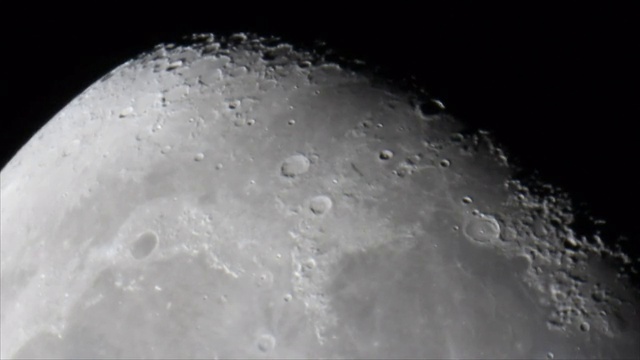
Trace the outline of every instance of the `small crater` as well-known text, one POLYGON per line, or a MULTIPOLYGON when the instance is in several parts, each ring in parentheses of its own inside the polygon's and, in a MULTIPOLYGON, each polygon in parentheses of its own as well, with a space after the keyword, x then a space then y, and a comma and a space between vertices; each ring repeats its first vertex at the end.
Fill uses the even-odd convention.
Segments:
POLYGON ((394 157, 394 153, 390 150, 384 149, 386 150, 382 150, 379 154, 379 158, 382 160, 389 160, 394 157))
POLYGON ((133 107, 130 106, 125 108, 120 112, 119 117, 121 118, 129 116, 133 114, 134 112, 134 111, 133 107))
POLYGON ((274 280, 273 274, 270 272, 266 272, 260 274, 256 276, 256 281, 255 279, 256 286, 260 287, 261 288, 268 287, 272 285, 274 280))
POLYGON ((402 166, 396 170, 392 171, 393 174, 398 176, 399 177, 403 178, 409 175, 411 175, 412 171, 411 168, 410 168, 402 166))
POLYGON ((183 64, 183 63, 180 59, 169 64, 166 70, 169 71, 176 69, 182 66, 183 64))
POLYGON ((312 213, 316 215, 321 215, 327 212, 331 209, 332 205, 332 201, 329 197, 322 195, 314 197, 310 200, 309 207, 312 213))
POLYGON ((463 134, 461 133, 456 133, 451 136, 450 139, 453 142, 458 143, 462 142, 465 138, 463 134))
POLYGON ((518 233, 517 230, 510 226, 505 226, 501 231, 501 240, 505 242, 511 242, 516 241, 518 237, 518 233))
POLYGON ((580 330, 584 332, 588 332, 590 329, 590 324, 588 322, 584 322, 580 324, 580 330))
POLYGON ((245 119, 239 116, 233 120, 234 127, 242 127, 245 123, 245 119))
POLYGON ((281 167, 281 174, 286 177, 295 177, 305 173, 308 171, 311 163, 309 159, 305 156, 300 154, 296 154, 289 157, 284 161, 281 167))
POLYGON ((170 152, 172 148, 170 145, 165 145, 167 146, 162 147, 161 152, 162 154, 166 154, 170 152))
POLYGON ((500 227, 496 220, 492 217, 486 216, 481 217, 472 219, 466 227, 465 230, 466 234, 472 239, 479 242, 483 243, 487 243, 493 241, 498 240, 500 235, 500 227))
POLYGON ((258 337, 257 344, 258 349, 262 352, 268 352, 274 349, 276 344, 276 341, 274 337, 270 334, 263 334, 258 337))
POLYGON ((205 155, 202 153, 197 153, 194 157, 194 161, 199 162, 203 160, 204 160, 205 155))
POLYGON ((420 114, 424 117, 428 117, 429 116, 438 114, 442 112, 445 108, 444 104, 439 100, 435 99, 431 99, 428 101, 424 102, 418 106, 418 110, 420 114))
POLYGON ((595 292, 592 294, 592 298, 594 302, 600 303, 604 302, 606 298, 606 294, 604 292, 600 291, 599 292, 595 292))
POLYGON ((304 272, 308 272, 316 268, 316 263, 315 259, 311 258, 307 258, 301 265, 301 270, 304 272))
POLYGON ((136 259, 142 259, 150 255, 156 247, 158 243, 158 239, 157 235, 151 232, 147 232, 140 235, 137 240, 133 243, 130 249, 132 256, 136 259))
POLYGON ((440 166, 444 168, 448 168, 451 164, 450 160, 446 159, 444 159, 440 161, 440 166))

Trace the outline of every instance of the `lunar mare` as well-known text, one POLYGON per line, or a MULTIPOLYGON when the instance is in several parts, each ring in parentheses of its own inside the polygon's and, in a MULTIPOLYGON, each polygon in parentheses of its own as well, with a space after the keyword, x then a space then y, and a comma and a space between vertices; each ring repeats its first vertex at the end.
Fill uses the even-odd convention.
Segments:
POLYGON ((638 262, 603 242, 598 235, 577 235, 572 228, 574 217, 569 197, 547 186, 545 196, 514 178, 512 164, 486 131, 465 132, 464 124, 445 112, 443 104, 421 93, 402 90, 377 76, 323 60, 320 56, 258 37, 239 34, 226 39, 203 35, 184 45, 162 45, 122 65, 83 92, 41 129, 1 171, 1 257, 0 358, 15 358, 618 358, 639 357, 638 289, 626 277, 638 262))

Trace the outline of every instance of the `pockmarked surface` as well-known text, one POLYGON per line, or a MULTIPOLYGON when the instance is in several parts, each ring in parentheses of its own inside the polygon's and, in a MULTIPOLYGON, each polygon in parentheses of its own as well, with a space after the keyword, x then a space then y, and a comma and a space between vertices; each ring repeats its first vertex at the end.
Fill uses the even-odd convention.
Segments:
POLYGON ((486 131, 465 131, 465 125, 445 112, 443 104, 421 92, 408 91, 372 73, 323 60, 320 56, 263 38, 239 34, 225 39, 199 34, 189 44, 160 46, 122 65, 87 89, 42 128, 1 172, 1 258, 0 357, 5 358, 308 358, 618 358, 639 357, 638 289, 626 278, 635 261, 594 235, 580 237, 572 230, 573 212, 568 196, 546 185, 544 196, 515 179, 509 159, 486 131))

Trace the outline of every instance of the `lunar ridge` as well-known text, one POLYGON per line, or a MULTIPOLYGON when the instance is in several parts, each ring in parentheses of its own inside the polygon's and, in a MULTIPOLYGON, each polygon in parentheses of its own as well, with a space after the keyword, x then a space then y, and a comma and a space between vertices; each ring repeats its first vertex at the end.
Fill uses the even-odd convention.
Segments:
POLYGON ((630 280, 639 262, 597 234, 576 234, 571 197, 546 183, 543 192, 517 178, 511 160, 487 131, 473 130, 447 112, 445 105, 419 89, 406 90, 354 61, 330 61, 317 52, 299 49, 276 39, 243 33, 224 37, 198 33, 181 44, 161 44, 114 69, 83 92, 49 121, 0 172, 1 267, 0 358, 503 358, 627 358, 640 356, 639 290, 630 280))

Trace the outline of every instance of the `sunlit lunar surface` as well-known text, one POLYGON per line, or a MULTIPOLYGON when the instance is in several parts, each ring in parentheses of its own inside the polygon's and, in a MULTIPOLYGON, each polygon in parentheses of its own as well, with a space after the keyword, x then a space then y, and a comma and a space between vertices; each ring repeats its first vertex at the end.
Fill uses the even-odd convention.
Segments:
POLYGON ((377 358, 610 358, 639 356, 638 290, 625 277, 634 260, 604 245, 598 236, 578 236, 572 229, 573 214, 568 198, 547 185, 543 196, 514 179, 510 162, 486 131, 464 132, 460 122, 440 110, 442 103, 407 91, 371 74, 324 61, 315 55, 253 37, 238 35, 218 41, 211 36, 195 36, 192 44, 160 46, 120 66, 77 97, 30 140, 1 172, 1 357, 120 358, 377 358))

